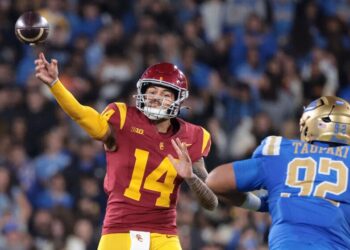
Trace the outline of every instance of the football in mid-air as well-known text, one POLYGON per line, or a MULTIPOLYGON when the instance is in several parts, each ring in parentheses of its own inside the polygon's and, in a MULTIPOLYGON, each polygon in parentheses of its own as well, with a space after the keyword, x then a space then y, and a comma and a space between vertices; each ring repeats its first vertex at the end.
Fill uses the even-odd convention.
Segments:
POLYGON ((15 26, 15 33, 18 39, 22 42, 26 44, 33 45, 43 42, 47 39, 49 32, 49 24, 47 20, 42 16, 36 12, 29 11, 21 15, 17 20, 15 26))

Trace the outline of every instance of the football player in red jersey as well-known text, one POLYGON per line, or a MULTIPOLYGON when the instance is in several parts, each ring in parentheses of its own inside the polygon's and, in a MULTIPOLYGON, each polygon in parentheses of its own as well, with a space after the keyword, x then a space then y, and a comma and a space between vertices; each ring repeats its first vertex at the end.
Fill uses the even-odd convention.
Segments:
POLYGON ((185 76, 175 65, 168 63, 159 63, 148 68, 143 74, 137 84, 136 107, 128 106, 124 103, 117 102, 109 104, 105 110, 100 114, 90 107, 81 105, 59 80, 58 73, 57 60, 53 59, 49 64, 42 52, 36 61, 36 77, 49 86, 52 93, 63 110, 85 130, 92 137, 103 142, 106 150, 107 164, 107 170, 104 182, 104 189, 108 196, 108 200, 101 238, 98 250, 140 250, 144 249, 171 250, 181 249, 176 228, 176 204, 180 185, 184 180, 196 196, 200 204, 206 209, 214 210, 218 203, 217 198, 204 182, 208 173, 205 168, 203 157, 208 154, 211 142, 209 133, 203 128, 187 122, 177 117, 183 102, 188 96, 188 84, 185 76), (174 147, 179 140, 188 151, 190 160, 194 164, 191 169, 173 165, 171 161, 178 157, 174 147))

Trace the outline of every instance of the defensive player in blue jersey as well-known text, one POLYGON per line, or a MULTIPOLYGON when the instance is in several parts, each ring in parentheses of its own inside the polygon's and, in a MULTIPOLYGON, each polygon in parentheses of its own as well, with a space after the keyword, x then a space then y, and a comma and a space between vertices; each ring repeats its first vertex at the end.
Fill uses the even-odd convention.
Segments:
MULTIPOLYGON (((269 250, 325 250, 334 249, 341 250, 350 249, 350 186, 349 182, 350 154, 350 104, 339 97, 325 96, 314 101, 305 109, 300 121, 301 140, 290 140, 276 136, 268 136, 255 151, 251 159, 228 163, 217 167, 209 175, 206 181, 208 185, 216 194, 232 201, 236 205, 240 205, 246 192, 259 189, 266 189, 268 193, 268 208, 272 218, 272 224, 269 236, 269 250)), ((252 197, 250 206, 260 206, 260 200, 252 197)), ((189 163, 178 158, 183 167, 188 167, 189 163)), ((186 155, 186 150, 177 144, 178 150, 182 150, 181 154, 186 155)))

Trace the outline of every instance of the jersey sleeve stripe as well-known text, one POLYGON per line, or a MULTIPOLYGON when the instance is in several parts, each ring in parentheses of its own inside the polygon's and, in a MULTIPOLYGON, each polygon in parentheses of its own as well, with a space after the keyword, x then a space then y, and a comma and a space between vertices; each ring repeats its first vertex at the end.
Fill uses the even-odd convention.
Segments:
POLYGON ((118 102, 114 103, 116 104, 119 110, 120 118, 120 129, 122 130, 124 126, 126 118, 127 111, 127 107, 125 103, 118 102))
POLYGON ((102 112, 101 116, 102 114, 103 118, 107 120, 108 122, 110 118, 115 112, 116 111, 112 109, 108 109, 108 107, 102 112))
POLYGON ((208 144, 210 137, 210 135, 208 131, 203 128, 202 127, 203 133, 203 137, 202 148, 201 152, 202 154, 205 150, 208 144))
POLYGON ((288 198, 292 195, 289 193, 282 192, 280 195, 280 197, 284 198, 288 198))
POLYGON ((268 137, 262 151, 263 156, 264 155, 279 155, 280 153, 280 146, 282 139, 282 137, 273 136, 269 136, 271 137, 268 137))

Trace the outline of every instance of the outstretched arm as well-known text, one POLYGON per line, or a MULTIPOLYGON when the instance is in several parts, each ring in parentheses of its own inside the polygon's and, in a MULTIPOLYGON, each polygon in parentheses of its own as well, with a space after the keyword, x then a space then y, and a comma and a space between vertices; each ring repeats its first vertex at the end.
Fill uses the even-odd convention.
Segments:
POLYGON ((110 143, 110 139, 112 135, 111 130, 107 121, 104 117, 91 107, 82 105, 78 102, 75 98, 64 86, 60 81, 58 77, 58 71, 57 60, 52 59, 50 63, 47 61, 43 53, 39 53, 39 58, 35 61, 36 69, 36 77, 48 86, 49 86, 52 93, 55 98, 63 110, 75 121, 92 137, 98 140, 100 140, 106 143, 110 143))
POLYGON ((238 192, 236 182, 236 177, 234 172, 233 163, 228 163, 217 167, 209 173, 206 183, 210 189, 212 189, 215 194, 219 196, 220 200, 231 205, 240 207, 248 209, 254 211, 259 211, 264 212, 268 211, 267 201, 266 197, 259 197, 251 192, 238 192))
POLYGON ((178 160, 169 154, 168 157, 180 176, 184 179, 190 188, 192 192, 196 195, 197 199, 201 205, 205 208, 209 210, 214 210, 218 204, 218 200, 216 196, 208 187, 204 182, 207 175, 205 168, 203 159, 195 162, 192 167, 192 162, 190 158, 187 150, 187 146, 178 139, 176 141, 172 140, 172 144, 178 156, 178 160))

